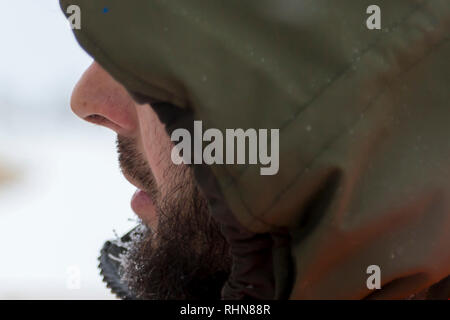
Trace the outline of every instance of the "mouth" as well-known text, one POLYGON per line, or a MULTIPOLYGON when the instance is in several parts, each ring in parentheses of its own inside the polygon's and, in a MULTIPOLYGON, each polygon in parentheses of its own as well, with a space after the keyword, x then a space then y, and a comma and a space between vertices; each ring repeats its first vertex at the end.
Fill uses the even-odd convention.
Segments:
POLYGON ((149 191, 145 191, 141 184, 137 182, 125 173, 123 173, 124 177, 128 180, 128 182, 137 188, 131 199, 131 207, 133 211, 149 228, 153 229, 156 227, 157 217, 157 212, 154 200, 149 191))
POLYGON ((139 189, 138 188, 132 197, 131 202, 131 208, 142 221, 149 227, 154 227, 157 219, 156 208, 152 200, 150 195, 146 192, 139 189))

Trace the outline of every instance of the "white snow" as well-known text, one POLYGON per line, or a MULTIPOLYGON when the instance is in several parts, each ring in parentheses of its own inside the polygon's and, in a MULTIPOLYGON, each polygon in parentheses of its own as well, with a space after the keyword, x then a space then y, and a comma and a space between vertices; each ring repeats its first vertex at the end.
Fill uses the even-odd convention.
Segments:
POLYGON ((0 298, 54 298, 58 299, 73 298, 111 298, 101 280, 97 268, 97 258, 104 241, 115 237, 113 229, 120 235, 130 230, 136 223, 127 218, 133 217, 129 204, 134 188, 122 177, 118 168, 114 142, 115 136, 101 128, 86 124, 77 128, 61 126, 57 128, 37 130, 15 133, 0 131, 0 161, 10 167, 21 173, 16 181, 0 187, 0 298), (69 290, 67 284, 71 279, 70 268, 79 270, 80 290, 69 290))
POLYGON ((102 128, 83 123, 72 114, 69 107, 70 93, 76 81, 92 60, 78 46, 59 7, 58 1, 46 1, 24 0, 20 1, 0 0, 0 36, 2 43, 0 54, 0 170, 6 168, 16 174, 15 178, 6 184, 0 181, 0 299, 109 299, 113 298, 102 282, 97 269, 97 257, 104 240, 115 238, 113 228, 120 235, 132 228, 136 223, 127 220, 134 217, 129 204, 134 188, 125 181, 118 168, 114 143, 115 135, 102 128))

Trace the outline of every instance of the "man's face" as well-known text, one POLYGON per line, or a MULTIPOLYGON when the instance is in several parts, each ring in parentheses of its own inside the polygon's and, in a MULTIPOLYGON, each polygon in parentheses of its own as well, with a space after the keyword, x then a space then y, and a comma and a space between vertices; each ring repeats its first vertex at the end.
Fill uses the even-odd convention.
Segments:
POLYGON ((159 120, 156 114, 148 104, 142 105, 136 104, 127 91, 95 62, 86 71, 76 86, 72 94, 71 105, 73 112, 82 119, 111 129, 118 134, 117 145, 120 166, 124 175, 128 181, 138 188, 131 201, 132 209, 147 227, 147 231, 136 242, 129 252, 124 272, 124 279, 139 298, 167 299, 199 298, 204 295, 219 294, 223 279, 229 268, 228 247, 215 222, 210 218, 207 203, 194 181, 192 170, 184 165, 175 165, 171 160, 172 143, 163 125, 159 120))

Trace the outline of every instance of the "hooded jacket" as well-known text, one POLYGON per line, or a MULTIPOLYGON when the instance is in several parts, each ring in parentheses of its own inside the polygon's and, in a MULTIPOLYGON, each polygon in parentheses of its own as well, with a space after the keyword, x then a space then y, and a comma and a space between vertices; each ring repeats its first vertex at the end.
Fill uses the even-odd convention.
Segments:
POLYGON ((150 102, 169 132, 181 127, 192 129, 192 120, 202 120, 204 128, 217 128, 223 132, 228 128, 279 128, 279 173, 271 176, 260 175, 260 165, 193 165, 197 181, 208 199, 213 217, 222 225, 233 255, 233 270, 222 294, 225 299, 314 299, 409 298, 439 282, 442 298, 450 295, 450 152, 450 2, 446 0, 377 0, 381 13, 381 30, 369 30, 366 25, 368 0, 249 0, 243 1, 171 0, 60 0, 61 6, 68 17, 67 6, 76 4, 81 8, 81 30, 73 30, 80 45, 139 101, 150 102), (367 288, 368 266, 377 265, 381 271, 381 291, 367 288))

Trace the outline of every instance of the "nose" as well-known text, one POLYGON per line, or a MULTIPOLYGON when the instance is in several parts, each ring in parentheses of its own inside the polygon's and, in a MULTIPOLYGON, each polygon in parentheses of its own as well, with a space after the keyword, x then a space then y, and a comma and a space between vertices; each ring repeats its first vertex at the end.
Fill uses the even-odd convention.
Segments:
POLYGON ((108 128, 123 136, 130 136, 136 131, 137 125, 136 104, 123 86, 110 76, 98 63, 94 62, 84 73, 76 85, 72 93, 71 102, 71 108, 74 113, 82 119, 108 128))

